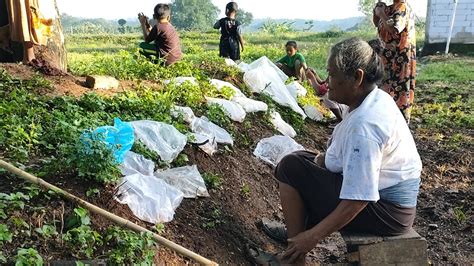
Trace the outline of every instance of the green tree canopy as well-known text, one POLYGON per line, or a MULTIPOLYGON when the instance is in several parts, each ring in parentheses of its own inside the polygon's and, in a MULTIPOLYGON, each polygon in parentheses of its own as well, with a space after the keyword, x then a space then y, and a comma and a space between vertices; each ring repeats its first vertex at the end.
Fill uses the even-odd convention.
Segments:
POLYGON ((359 0, 359 10, 364 13, 367 17, 372 17, 372 11, 378 1, 376 0, 359 0))
POLYGON ((252 23, 253 19, 253 14, 242 9, 239 9, 239 11, 237 13, 236 19, 241 22, 244 26, 248 26, 252 23))
POLYGON ((214 5, 211 0, 174 0, 171 7, 172 15, 172 22, 174 26, 180 29, 189 30, 203 30, 210 29, 215 22, 220 11, 219 8, 214 5))

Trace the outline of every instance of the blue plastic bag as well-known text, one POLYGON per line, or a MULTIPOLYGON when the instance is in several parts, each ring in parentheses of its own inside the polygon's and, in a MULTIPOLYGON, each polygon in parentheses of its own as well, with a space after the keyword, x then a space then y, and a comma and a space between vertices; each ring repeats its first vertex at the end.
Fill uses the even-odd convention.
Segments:
POLYGON ((130 151, 134 143, 134 129, 129 123, 123 122, 118 118, 114 118, 114 126, 106 126, 100 127, 95 130, 90 134, 84 133, 81 137, 82 141, 86 146, 87 150, 87 141, 100 139, 106 143, 108 148, 109 148, 113 151, 116 162, 120 164, 124 161, 124 157, 127 152, 130 151))

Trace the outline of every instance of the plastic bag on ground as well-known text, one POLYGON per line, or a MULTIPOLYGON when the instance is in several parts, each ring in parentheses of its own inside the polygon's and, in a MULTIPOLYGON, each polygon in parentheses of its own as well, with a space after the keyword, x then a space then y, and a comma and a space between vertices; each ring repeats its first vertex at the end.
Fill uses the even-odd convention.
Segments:
POLYGON ((311 105, 307 105, 303 108, 306 114, 311 120, 318 121, 323 121, 324 119, 324 115, 315 107, 311 105))
POLYGON ((168 184, 178 189, 184 193, 184 198, 209 197, 209 194, 206 187, 205 182, 198 170, 196 165, 192 166, 188 166, 170 169, 163 171, 159 171, 155 172, 155 177, 165 180, 168 184))
POLYGON ((209 105, 216 104, 220 106, 231 120, 242 123, 245 119, 246 115, 246 113, 242 106, 238 104, 228 100, 209 97, 206 97, 207 103, 209 105))
POLYGON ((211 137, 197 133, 191 133, 193 140, 189 142, 191 143, 196 146, 197 146, 203 151, 209 155, 213 155, 218 151, 217 142, 214 136, 211 137))
POLYGON ((277 74, 281 81, 285 82, 288 78, 288 76, 279 68, 269 59, 265 56, 263 56, 248 65, 247 70, 248 71, 253 70, 262 66, 268 66, 273 69, 276 74, 277 74))
POLYGON ((258 158, 269 164, 275 168, 283 157, 295 151, 304 150, 304 147, 299 144, 291 138, 287 136, 274 136, 272 137, 263 139, 258 143, 256 148, 253 154, 258 158))
POLYGON ((171 115, 175 118, 178 118, 181 114, 182 116, 184 121, 189 124, 192 122, 195 117, 194 113, 190 107, 188 107, 174 106, 171 111, 171 115))
POLYGON ((81 136, 81 140, 84 144, 86 149, 88 149, 90 141, 95 140, 101 140, 105 142, 108 148, 112 150, 114 155, 115 161, 118 163, 122 163, 124 159, 125 154, 132 148, 135 138, 134 137, 134 130, 130 123, 123 122, 118 118, 114 118, 114 126, 103 126, 96 129, 91 133, 83 133, 81 136))
POLYGON ((270 121, 273 125, 275 129, 284 135, 290 137, 290 138, 294 138, 297 134, 293 127, 284 121, 279 113, 274 111, 270 115, 270 121))
POLYGON ((290 94, 293 98, 297 99, 297 97, 302 97, 306 96, 307 92, 306 88, 303 87, 298 81, 294 81, 287 85, 286 86, 290 94))
POLYGON ((187 81, 194 85, 197 85, 198 83, 196 79, 197 78, 191 77, 177 77, 171 80, 165 80, 164 83, 167 84, 173 83, 174 84, 178 86, 179 86, 185 82, 187 81))
POLYGON ((276 66, 271 62, 267 62, 258 66, 258 67, 248 71, 244 75, 244 81, 250 88, 253 92, 258 93, 263 93, 271 97, 273 100, 281 105, 289 107, 294 111, 300 114, 304 119, 306 116, 303 110, 299 106, 295 98, 291 95, 283 81, 281 79, 279 75, 275 70, 276 66), (271 63, 274 67, 270 66, 271 63))
POLYGON ((231 66, 237 66, 236 62, 233 60, 229 58, 225 58, 225 61, 226 65, 231 66))
POLYGON ((155 224, 159 223, 170 222, 173 218, 175 211, 174 211, 180 204, 184 195, 181 191, 165 182, 165 181, 154 176, 147 176, 137 173, 123 178, 115 197, 117 201, 123 204, 127 204, 135 216, 144 221, 155 224))
POLYGON ((240 71, 245 73, 245 72, 249 70, 249 64, 248 64, 244 62, 240 62, 237 66, 240 70, 240 71))
POLYGON ((211 79, 210 82, 212 85, 216 87, 218 91, 220 91, 225 87, 227 87, 231 89, 235 92, 234 97, 246 97, 241 91, 241 90, 236 87, 232 84, 231 83, 216 79, 211 79))
POLYGON ((119 166, 119 168, 124 176, 132 175, 138 173, 149 176, 153 175, 155 166, 154 162, 150 160, 139 154, 130 151, 125 154, 125 155, 123 163, 119 166))
POLYGON ((196 117, 191 124, 191 130, 195 133, 206 136, 211 140, 215 140, 217 143, 233 145, 233 140, 230 134, 224 129, 218 126, 211 122, 204 116, 200 118, 196 117))
POLYGON ((135 137, 139 140, 148 148, 153 151, 157 152, 162 160, 168 163, 172 162, 184 148, 187 142, 186 136, 178 131, 174 126, 165 123, 146 120, 138 121, 131 122, 131 124, 135 130, 135 137))
POLYGON ((243 107, 243 108, 247 113, 258 112, 266 112, 268 109, 268 105, 265 103, 261 101, 254 100, 246 97, 232 97, 231 101, 236 103, 243 107))

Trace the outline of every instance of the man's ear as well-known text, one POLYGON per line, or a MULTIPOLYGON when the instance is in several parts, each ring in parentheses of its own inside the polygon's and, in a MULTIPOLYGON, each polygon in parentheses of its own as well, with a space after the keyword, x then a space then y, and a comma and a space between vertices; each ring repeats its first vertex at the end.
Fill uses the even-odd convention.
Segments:
POLYGON ((361 69, 357 69, 355 73, 355 85, 356 87, 360 87, 362 84, 364 80, 365 76, 365 71, 361 69))

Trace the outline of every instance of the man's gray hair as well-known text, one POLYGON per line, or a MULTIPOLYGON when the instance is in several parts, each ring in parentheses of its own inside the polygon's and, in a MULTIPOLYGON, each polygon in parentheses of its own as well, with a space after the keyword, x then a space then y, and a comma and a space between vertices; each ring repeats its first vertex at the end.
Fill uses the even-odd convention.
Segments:
POLYGON ((341 41, 334 45, 331 49, 329 60, 334 60, 335 66, 347 76, 355 76, 355 74, 358 69, 362 69, 365 73, 365 80, 369 83, 376 83, 382 79, 383 75, 383 67, 381 59, 370 45, 365 41, 359 38, 355 37, 341 41))

